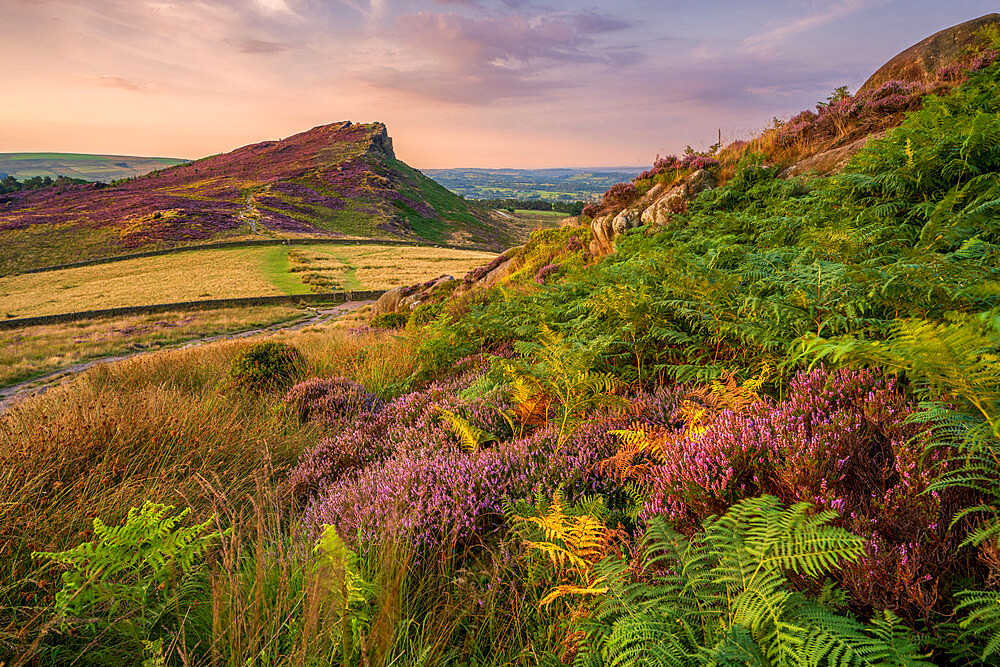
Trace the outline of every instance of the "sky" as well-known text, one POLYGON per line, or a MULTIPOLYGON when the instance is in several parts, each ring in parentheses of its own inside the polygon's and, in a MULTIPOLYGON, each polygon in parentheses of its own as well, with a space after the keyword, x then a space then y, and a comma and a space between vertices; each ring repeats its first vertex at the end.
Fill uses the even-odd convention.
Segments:
POLYGON ((259 141, 286 137, 318 125, 345 120, 386 122, 399 158, 419 168, 649 165, 655 157, 715 143, 720 129, 725 142, 747 136, 824 98, 841 84, 854 90, 887 59, 936 31, 998 9, 995 0, 625 0, 598 3, 561 0, 0 0, 0 152, 47 151, 198 158, 259 141))

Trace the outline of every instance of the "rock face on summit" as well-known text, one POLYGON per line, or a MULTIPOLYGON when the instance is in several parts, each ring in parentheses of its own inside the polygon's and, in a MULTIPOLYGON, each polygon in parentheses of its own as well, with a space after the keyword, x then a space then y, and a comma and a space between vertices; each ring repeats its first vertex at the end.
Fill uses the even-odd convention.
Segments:
POLYGON ((982 28, 992 25, 1000 25, 1000 13, 991 13, 938 32, 914 45, 894 57, 870 77, 859 90, 859 94, 874 90, 891 80, 916 81, 928 83, 934 80, 938 70, 959 63, 967 48, 975 42, 975 33, 982 28))

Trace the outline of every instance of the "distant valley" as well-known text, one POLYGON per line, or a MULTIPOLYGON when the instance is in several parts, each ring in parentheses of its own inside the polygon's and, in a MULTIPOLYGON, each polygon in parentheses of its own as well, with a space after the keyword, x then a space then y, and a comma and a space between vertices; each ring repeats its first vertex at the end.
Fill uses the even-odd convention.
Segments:
POLYGON ((426 169, 424 173, 451 191, 468 199, 537 199, 554 202, 588 201, 599 200, 605 191, 618 183, 629 181, 642 172, 645 167, 603 167, 599 168, 502 169, 468 168, 426 169))

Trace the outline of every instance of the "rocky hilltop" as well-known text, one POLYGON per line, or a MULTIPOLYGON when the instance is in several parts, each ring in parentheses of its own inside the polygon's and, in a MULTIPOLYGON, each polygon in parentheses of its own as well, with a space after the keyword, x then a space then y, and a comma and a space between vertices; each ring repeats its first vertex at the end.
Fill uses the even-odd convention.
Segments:
POLYGON ((433 242, 506 247, 512 241, 499 222, 396 158, 386 127, 382 123, 356 124, 349 121, 323 125, 278 141, 261 142, 108 186, 99 183, 0 195, 0 242, 6 250, 0 258, 0 273, 42 265, 206 241, 242 237, 311 235, 338 237, 403 238, 433 242))

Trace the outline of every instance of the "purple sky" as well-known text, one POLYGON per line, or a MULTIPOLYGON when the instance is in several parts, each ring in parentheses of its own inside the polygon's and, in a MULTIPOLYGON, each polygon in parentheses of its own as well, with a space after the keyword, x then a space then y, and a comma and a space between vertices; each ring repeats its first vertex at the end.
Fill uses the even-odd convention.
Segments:
POLYGON ((646 165, 656 156, 713 143, 720 128, 725 140, 739 138, 813 104, 841 84, 854 90, 884 61, 933 32, 998 9, 995 0, 623 0, 601 3, 529 0, 0 0, 0 59, 4 63, 0 109, 0 151, 56 151, 199 157, 341 120, 386 122, 400 158, 421 168, 646 165))

